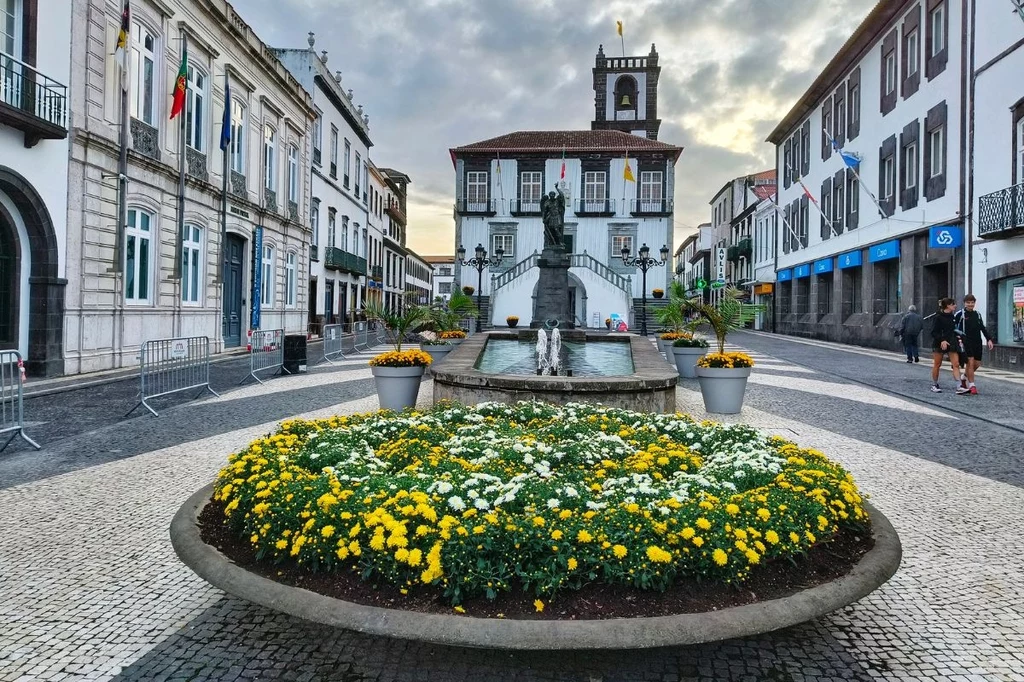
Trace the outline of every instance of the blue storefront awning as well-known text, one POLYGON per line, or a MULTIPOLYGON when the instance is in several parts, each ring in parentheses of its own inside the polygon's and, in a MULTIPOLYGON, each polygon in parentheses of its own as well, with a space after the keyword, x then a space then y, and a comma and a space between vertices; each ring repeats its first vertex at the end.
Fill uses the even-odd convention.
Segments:
POLYGON ((811 264, 807 263, 799 266, 794 267, 793 272, 793 278, 800 278, 809 277, 811 272, 811 264))
POLYGON ((843 269, 862 266, 862 253, 859 249, 855 251, 847 252, 839 255, 837 259, 839 268, 843 269))
POLYGON ((834 268, 834 262, 832 258, 827 258, 818 260, 813 263, 813 269, 815 274, 823 274, 833 272, 834 268))
POLYGON ((793 276, 793 271, 790 269, 786 269, 777 271, 777 281, 782 282, 788 281, 792 280, 793 276))
POLYGON ((892 240, 869 247, 869 262, 877 262, 901 257, 900 256, 900 244, 899 240, 892 240))

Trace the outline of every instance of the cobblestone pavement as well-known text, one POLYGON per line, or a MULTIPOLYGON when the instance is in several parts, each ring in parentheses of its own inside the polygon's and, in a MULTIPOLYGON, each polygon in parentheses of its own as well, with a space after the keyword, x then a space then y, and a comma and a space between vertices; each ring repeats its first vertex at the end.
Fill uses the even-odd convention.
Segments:
MULTIPOLYGON (((953 410, 960 403, 923 401, 837 377, 850 362, 851 376, 866 377, 877 357, 833 358, 816 367, 818 348, 778 346, 769 356, 757 335, 736 337, 758 360, 744 413, 727 421, 744 421, 824 450, 844 464, 896 527, 904 546, 904 565, 889 583, 856 604, 816 621, 766 635, 708 645, 633 653, 515 654, 465 650, 369 637, 313 625, 231 598, 204 583, 176 560, 166 535, 170 519, 185 497, 209 481, 233 449, 268 430, 283 416, 302 413, 308 416, 373 409, 377 401, 362 357, 344 368, 285 378, 170 409, 159 418, 137 418, 55 442, 65 459, 54 459, 52 445, 37 453, 0 454, 0 517, 5 521, 0 562, 0 680, 233 680, 237 679, 384 680, 767 680, 1024 680, 1024 559, 1019 551, 1024 500, 1019 469, 1020 434, 953 410), (123 449, 82 463, 69 454, 77 442, 86 450, 123 449), (907 452, 914 443, 928 443, 941 452, 907 452), (30 469, 33 475, 8 483, 6 474, 30 469), (969 445, 957 440, 964 429, 973 429, 969 445)), ((697 385, 686 382, 678 389, 679 409, 704 417, 697 385)), ((988 381, 973 410, 1004 389, 1008 400, 1024 395, 1016 383, 988 381)), ((428 402, 431 386, 425 382, 420 401, 428 402)))

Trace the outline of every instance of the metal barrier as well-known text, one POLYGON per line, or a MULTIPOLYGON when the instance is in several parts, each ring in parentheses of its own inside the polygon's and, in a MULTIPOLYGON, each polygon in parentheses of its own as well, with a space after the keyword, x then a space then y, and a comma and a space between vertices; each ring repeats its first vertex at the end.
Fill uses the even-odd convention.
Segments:
POLYGON ((139 407, 144 405, 155 417, 160 415, 147 401, 154 398, 188 390, 199 389, 218 395, 209 385, 210 373, 209 339, 205 336, 151 340, 143 343, 140 350, 140 402, 128 412, 125 417, 139 407))
POLYGON ((352 323, 352 328, 355 339, 354 349, 357 351, 363 351, 367 350, 369 346, 368 331, 368 322, 362 321, 352 323))
POLYGON ((250 358, 250 373, 241 380, 239 384, 243 383, 251 377, 260 383, 265 383, 257 376, 257 372, 273 369, 289 373, 283 366, 284 358, 284 339, 285 333, 283 329, 276 329, 272 330, 252 330, 250 358))
POLYGON ((332 355, 344 359, 343 339, 344 333, 344 326, 340 324, 330 324, 323 327, 324 360, 333 364, 332 355))
POLYGON ((23 403, 23 381, 22 377, 23 365, 22 358, 19 352, 12 350, 0 351, 0 435, 12 433, 0 450, 2 452, 18 435, 37 450, 42 447, 25 433, 23 403))

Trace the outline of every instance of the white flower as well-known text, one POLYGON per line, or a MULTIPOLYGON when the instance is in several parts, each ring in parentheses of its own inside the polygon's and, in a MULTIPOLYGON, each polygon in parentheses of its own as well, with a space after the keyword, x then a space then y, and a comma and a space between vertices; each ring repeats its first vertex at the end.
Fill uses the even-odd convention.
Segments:
POLYGON ((465 509, 465 503, 462 498, 457 496, 453 496, 448 499, 448 503, 451 508, 456 511, 461 511, 465 509))
POLYGON ((489 505, 486 499, 478 498, 474 500, 474 505, 477 509, 481 510, 485 510, 489 508, 489 505))
POLYGON ((566 486, 563 490, 564 494, 570 497, 574 498, 579 496, 578 491, 574 487, 570 486, 566 486))
POLYGON ((442 494, 446 494, 453 489, 453 485, 446 481, 440 481, 435 484, 435 488, 438 493, 442 494))
POLYGON ((480 494, 474 489, 470 489, 467 493, 467 496, 471 499, 475 499, 479 498, 480 494))
POLYGON ((547 504, 548 508, 552 509, 556 509, 560 506, 560 501, 556 498, 551 498, 547 500, 547 504))

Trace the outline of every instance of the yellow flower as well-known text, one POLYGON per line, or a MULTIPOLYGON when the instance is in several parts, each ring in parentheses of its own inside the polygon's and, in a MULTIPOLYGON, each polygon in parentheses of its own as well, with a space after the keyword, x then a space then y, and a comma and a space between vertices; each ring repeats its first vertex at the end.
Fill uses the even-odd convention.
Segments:
POLYGON ((806 537, 812 544, 816 542, 816 538, 814 534, 810 531, 805 531, 805 535, 806 537))
POLYGON ((279 539, 275 544, 276 549, 281 550, 285 549, 288 545, 288 541, 284 539, 279 539))
POLYGON ((728 556, 724 550, 718 548, 713 551, 712 557, 713 561, 719 566, 725 566, 728 561, 728 556))
POLYGON ((584 530, 580 530, 577 534, 577 540, 582 543, 587 543, 592 541, 593 537, 588 531, 584 530))
POLYGON ((737 540, 744 541, 748 539, 747 533, 741 529, 735 529, 734 534, 737 540))
POLYGON ((537 612, 542 612, 544 609, 544 602, 539 599, 538 599, 534 601, 534 606, 537 612))
POLYGON ((454 611, 458 613, 462 614, 466 613, 465 608, 459 605, 454 607, 454 611))
POLYGON ((698 536, 694 537, 692 541, 695 546, 699 548, 704 544, 704 540, 702 537, 698 536))
POLYGON ((696 520, 696 525, 699 529, 707 531, 711 528, 711 524, 705 517, 701 517, 696 520))
POLYGON ((790 532, 789 537, 792 543, 799 543, 800 539, 800 537, 797 533, 793 532, 790 532))
MULTIPOLYGON (((263 502, 258 504, 253 507, 253 512, 257 515, 261 515, 268 511, 270 506, 267 502, 263 502)), ((237 500, 234 501, 237 502, 237 500)))
POLYGON ((415 548, 408 552, 407 563, 411 566, 419 566, 422 560, 422 552, 419 548, 415 548))
POLYGON ((773 545, 778 544, 779 540, 778 534, 773 530, 768 530, 765 534, 765 538, 769 543, 773 545))
POLYGON ((680 534, 684 540, 690 540, 695 536, 695 532, 693 528, 689 527, 685 527, 680 534))
POLYGON ((613 553, 616 558, 621 559, 627 555, 628 551, 626 547, 620 544, 615 544, 612 548, 613 553))
POLYGON ((669 563, 672 559, 672 554, 654 545, 647 547, 646 554, 649 560, 656 563, 669 563))
POLYGON ((556 529, 551 532, 551 538, 557 541, 557 540, 561 540, 563 537, 563 532, 559 530, 556 529))
POLYGON ((567 519, 571 517, 573 513, 569 510, 562 510, 559 514, 559 518, 564 519, 562 520, 567 519))
POLYGON ((341 560, 347 559, 349 552, 346 547, 342 546, 342 547, 338 548, 336 552, 337 557, 341 560))
POLYGON ((334 534, 335 530, 334 526, 329 525, 324 527, 321 531, 322 537, 327 538, 331 537, 334 534))
POLYGON ((730 503, 726 505, 725 509, 727 513, 734 516, 738 514, 740 510, 736 504, 730 503))
POLYGON ((772 515, 769 510, 765 508, 759 508, 757 511, 757 516, 763 521, 768 521, 772 515))
POLYGON ((570 558, 567 563, 568 569, 570 570, 574 570, 577 568, 578 564, 577 560, 574 558, 570 558))
POLYGON ((750 564, 754 565, 759 563, 760 558, 757 552, 749 548, 745 553, 746 558, 750 564))
POLYGON ((537 516, 532 519, 533 524, 536 526, 541 527, 545 525, 545 520, 543 517, 537 516))
POLYGON ((829 525, 829 521, 823 516, 819 515, 817 518, 819 531, 825 531, 829 525))

